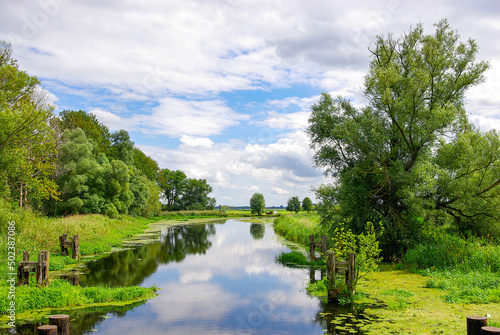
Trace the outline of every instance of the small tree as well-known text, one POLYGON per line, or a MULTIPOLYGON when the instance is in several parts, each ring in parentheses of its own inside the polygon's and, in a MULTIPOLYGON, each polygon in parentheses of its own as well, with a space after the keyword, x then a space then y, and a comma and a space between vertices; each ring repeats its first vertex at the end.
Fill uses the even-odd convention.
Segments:
POLYGON ((264 212, 265 208, 265 200, 263 195, 259 193, 254 193, 251 198, 250 201, 251 213, 254 214, 260 215, 264 212))
POLYGON ((313 208, 313 204, 310 198, 309 197, 305 197, 302 202, 302 206, 303 210, 308 212, 309 213, 313 208))
POLYGON ((287 207, 287 211, 294 211, 297 213, 301 210, 300 201, 298 197, 296 195, 288 200, 287 207))

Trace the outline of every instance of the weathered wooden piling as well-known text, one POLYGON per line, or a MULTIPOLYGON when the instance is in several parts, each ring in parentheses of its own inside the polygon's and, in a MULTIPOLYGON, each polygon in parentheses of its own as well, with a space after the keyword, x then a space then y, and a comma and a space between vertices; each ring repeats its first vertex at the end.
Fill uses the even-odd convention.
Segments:
POLYGON ((68 248, 72 248, 72 258, 74 259, 78 259, 79 255, 79 235, 75 235, 71 238, 70 236, 69 241, 67 234, 62 234, 64 235, 59 236, 60 247, 62 256, 67 256, 68 252, 68 248))
POLYGON ((500 334, 500 328, 495 327, 483 326, 481 329, 481 335, 485 335, 500 334))
POLYGON ((49 316, 49 324, 57 326, 58 332, 57 330, 57 335, 69 335, 69 315, 59 314, 60 315, 55 315, 49 316))
MULTIPOLYGON (((336 262, 335 253, 331 250, 326 251, 327 259, 327 267, 326 271, 328 280, 335 283, 337 273, 345 273, 345 279, 347 286, 350 291, 354 291, 354 285, 356 276, 355 257, 355 253, 349 253, 347 262, 336 262)), ((329 289, 328 296, 332 298, 336 298, 337 292, 329 289)))
POLYGON ((356 273, 355 266, 355 254, 353 253, 349 253, 348 256, 348 260, 346 278, 349 291, 353 292, 354 287, 353 287, 355 280, 356 273))
POLYGON ((43 325, 45 326, 41 326, 37 327, 37 334, 40 335, 57 335, 58 333, 58 327, 54 325, 43 325))
POLYGON ((481 335, 481 329, 483 326, 487 326, 488 322, 488 318, 487 317, 479 316, 467 316, 467 335, 481 335))
POLYGON ((310 260, 312 261, 316 261, 315 251, 316 247, 321 247, 321 253, 324 254, 325 254, 326 250, 327 240, 326 236, 322 235, 321 237, 321 241, 318 242, 314 241, 314 236, 312 235, 309 236, 310 246, 310 260))
POLYGON ((29 284, 29 272, 35 272, 36 276, 37 283, 41 285, 49 285, 48 277, 49 279, 49 251, 45 250, 38 254, 38 261, 29 261, 29 253, 25 251, 23 253, 23 261, 18 264, 18 282, 21 284, 29 284))

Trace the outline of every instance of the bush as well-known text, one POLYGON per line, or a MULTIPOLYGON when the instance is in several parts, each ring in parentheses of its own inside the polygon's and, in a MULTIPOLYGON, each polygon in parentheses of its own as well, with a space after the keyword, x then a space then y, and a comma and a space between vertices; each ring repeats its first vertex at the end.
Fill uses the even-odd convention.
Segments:
POLYGON ((117 218, 119 213, 118 212, 118 211, 114 204, 108 204, 105 211, 105 214, 109 217, 113 219, 117 218))

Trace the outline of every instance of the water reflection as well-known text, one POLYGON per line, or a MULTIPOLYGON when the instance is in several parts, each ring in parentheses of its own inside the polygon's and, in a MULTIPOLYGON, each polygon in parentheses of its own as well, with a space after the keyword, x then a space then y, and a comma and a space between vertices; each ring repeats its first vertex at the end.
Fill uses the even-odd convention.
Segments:
POLYGON ((264 237, 265 233, 265 224, 259 223, 252 223, 250 226, 250 232, 253 238, 256 239, 261 239, 264 237))
POLYGON ((88 270, 84 276, 81 276, 80 283, 83 286, 93 286, 97 285, 116 286, 123 286, 140 285, 144 279, 148 277, 155 272, 160 264, 167 264, 171 262, 182 262, 188 254, 205 254, 207 249, 211 248, 211 242, 208 237, 215 234, 215 224, 206 224, 171 227, 161 234, 159 243, 150 244, 112 254, 106 258, 88 264, 88 270))
POLYGON ((288 268, 274 262, 276 255, 289 249, 279 243, 271 227, 229 219, 225 224, 207 224, 173 227, 162 233, 159 242, 134 249, 117 253, 89 265, 89 273, 80 277, 80 283, 87 285, 139 285, 160 287, 159 296, 139 306, 132 306, 119 311, 94 313, 85 316, 72 312, 71 319, 86 320, 73 322, 71 334, 94 334, 93 330, 101 334, 201 334, 205 333, 228 334, 322 334, 326 323, 317 317, 325 308, 317 299, 306 296, 305 286, 311 276, 308 269, 288 268))

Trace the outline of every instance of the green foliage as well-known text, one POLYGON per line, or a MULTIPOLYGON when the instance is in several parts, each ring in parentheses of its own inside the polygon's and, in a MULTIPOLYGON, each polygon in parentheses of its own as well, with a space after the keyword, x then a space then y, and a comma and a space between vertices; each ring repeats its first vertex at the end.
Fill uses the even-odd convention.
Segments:
POLYGON ((296 251, 291 251, 289 252, 283 252, 276 256, 275 259, 277 262, 288 265, 314 266, 323 266, 326 264, 324 258, 320 258, 320 259, 316 261, 312 261, 305 256, 302 252, 296 251))
POLYGON ((296 196, 289 198, 288 200, 286 210, 291 212, 294 211, 297 213, 301 210, 301 206, 299 198, 296 196))
POLYGON ((208 197, 208 194, 212 192, 212 188, 205 179, 189 179, 181 170, 172 171, 168 169, 163 169, 158 172, 157 182, 161 192, 162 198, 167 201, 167 210, 194 210, 213 209, 215 206, 215 199, 208 197))
POLYGON ((265 200, 263 195, 259 193, 254 193, 251 198, 250 201, 251 213, 254 214, 260 215, 264 212, 265 208, 265 200))
POLYGON ((442 297, 446 302, 455 303, 477 304, 500 303, 500 277, 498 273, 478 271, 465 272, 459 271, 429 271, 425 273, 431 277, 426 283, 426 287, 440 289, 448 292, 442 297))
POLYGON ((156 180, 159 169, 158 163, 144 153, 140 150, 134 147, 133 151, 134 163, 135 167, 151 181, 155 181, 156 180))
POLYGON ((17 200, 20 206, 40 207, 44 198, 57 198, 57 186, 52 179, 56 166, 56 141, 54 130, 50 125, 53 107, 48 104, 46 92, 40 88, 38 79, 20 70, 12 56, 11 45, 0 40, 0 197, 17 200))
POLYGON ((360 234, 356 235, 349 229, 345 228, 348 224, 344 221, 334 230, 332 240, 334 244, 333 250, 337 259, 343 259, 347 260, 349 253, 354 253, 356 256, 356 273, 354 287, 360 278, 366 276, 367 274, 378 270, 378 264, 383 260, 380 256, 381 252, 377 238, 382 234, 384 229, 381 225, 378 232, 377 232, 373 223, 367 221, 365 232, 360 234))
POLYGON ((468 242, 456 236, 447 234, 433 234, 415 247, 407 252, 403 259, 404 263, 410 268, 418 270, 432 269, 443 270, 458 270, 464 272, 476 271, 493 272, 500 273, 500 246, 490 244, 480 240, 468 242))
POLYGON ((94 156, 100 153, 108 155, 111 153, 111 136, 109 130, 105 125, 98 121, 97 117, 93 114, 81 110, 77 111, 64 110, 59 115, 61 126, 63 130, 72 130, 78 128, 82 129, 85 133, 87 139, 93 143, 94 156))
POLYGON ((312 296, 327 296, 328 292, 332 292, 338 304, 342 306, 346 306, 351 305, 354 299, 354 294, 348 288, 344 280, 338 280, 334 282, 325 277, 321 280, 313 283, 309 282, 306 287, 307 293, 312 296))
POLYGON ((326 234, 319 224, 319 217, 316 215, 310 215, 300 214, 298 215, 282 215, 274 220, 274 228, 276 233, 284 237, 288 240, 298 243, 305 246, 309 246, 309 236, 314 235, 315 240, 320 240, 321 236, 326 234))
POLYGON ((111 134, 111 152, 110 156, 113 158, 121 161, 127 165, 134 165, 134 142, 131 141, 129 133, 125 129, 121 129, 111 134))
POLYGON ((76 262, 77 261, 69 256, 59 256, 52 254, 50 256, 49 267, 49 271, 54 271, 63 270, 67 264, 75 264, 76 262))
MULTIPOLYGON (((150 288, 133 286, 131 287, 117 287, 113 288, 99 287, 86 287, 74 286, 65 280, 52 280, 49 287, 39 287, 33 284, 16 287, 16 312, 20 313, 29 310, 37 310, 47 308, 56 309, 63 309, 102 303, 123 302, 137 300, 147 299, 155 295, 156 289, 155 287, 150 288)), ((10 303, 10 299, 8 299, 8 287, 0 287, 0 308, 4 314, 10 303)), ((30 283, 34 282, 31 279, 30 283)))
POLYGON ((488 240, 475 238, 467 240, 445 232, 439 232, 433 231, 424 236, 423 241, 407 252, 403 259, 406 266, 431 278, 426 282, 426 287, 439 289, 447 291, 444 297, 446 302, 469 303, 500 303, 500 246, 492 244, 488 240))
POLYGON ((365 222, 383 222, 385 232, 380 241, 386 257, 400 257, 415 242, 421 228, 413 218, 418 216, 432 219, 438 211, 440 216, 451 216, 461 229, 484 233, 483 227, 488 227, 488 232, 497 231, 500 218, 498 170, 500 166, 500 140, 495 130, 483 135, 468 122, 464 106, 465 91, 484 80, 483 74, 490 66, 485 62, 476 62, 477 46, 474 41, 460 42, 458 34, 450 29, 447 22, 443 20, 437 24, 435 34, 425 35, 421 24, 400 38, 378 37, 375 46, 371 49, 372 57, 369 71, 365 78, 364 93, 369 105, 359 110, 349 101, 341 97, 335 99, 326 93, 313 105, 308 130, 312 146, 315 150, 314 161, 315 165, 326 169, 325 173, 336 177, 336 184, 319 187, 317 196, 320 201, 320 214, 325 215, 324 224, 335 222, 327 218, 335 212, 334 208, 338 205, 339 214, 346 218, 355 233, 363 232, 365 222))
POLYGON ((305 197, 302 202, 302 208, 303 210, 308 212, 308 213, 313 210, 313 204, 310 198, 309 197, 305 197))

